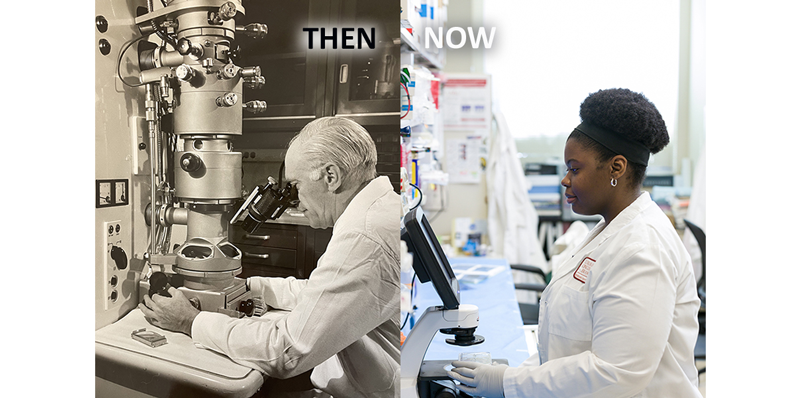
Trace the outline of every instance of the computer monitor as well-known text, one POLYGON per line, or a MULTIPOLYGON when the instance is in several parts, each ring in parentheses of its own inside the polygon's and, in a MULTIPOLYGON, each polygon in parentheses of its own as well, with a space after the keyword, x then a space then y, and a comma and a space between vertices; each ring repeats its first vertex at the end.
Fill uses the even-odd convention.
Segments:
POLYGON ((409 212, 404 216, 401 228, 401 239, 407 243, 408 250, 413 254, 413 267, 420 282, 424 283, 430 280, 443 302, 444 309, 458 309, 460 302, 460 295, 458 282, 438 241, 430 225, 421 208, 417 207, 409 212))

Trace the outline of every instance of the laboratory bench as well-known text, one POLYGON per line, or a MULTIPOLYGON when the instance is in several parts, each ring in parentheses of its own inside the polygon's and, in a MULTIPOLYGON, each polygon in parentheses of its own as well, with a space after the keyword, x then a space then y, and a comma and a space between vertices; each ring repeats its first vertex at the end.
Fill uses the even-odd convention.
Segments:
POLYGON ((477 361, 482 361, 487 353, 491 361, 517 367, 535 352, 535 343, 531 353, 515 295, 513 279, 509 264, 503 259, 476 257, 457 258, 451 257, 448 261, 458 280, 460 310, 464 312, 451 312, 452 319, 443 321, 439 311, 443 302, 432 283, 415 283, 412 303, 415 309, 402 331, 406 336, 401 354, 402 368, 406 373, 401 375, 401 395, 414 397, 451 396, 457 389, 455 384, 446 374, 452 368, 451 361, 460 359, 460 355, 465 354, 477 361), (477 307, 477 326, 474 331, 475 339, 484 338, 483 342, 468 346, 466 335, 460 341, 457 330, 455 338, 438 330, 429 329, 441 324, 448 325, 450 321, 462 316, 459 321, 470 318, 473 305, 477 307), (424 353, 404 351, 425 349, 424 353), (449 345, 448 341, 457 342, 464 345, 449 345), (412 340, 414 332, 420 333, 412 340))
MULTIPOLYGON (((148 323, 139 309, 134 309, 117 321, 100 329, 95 332, 96 397, 210 397, 247 398, 255 395, 262 388, 270 391, 274 388, 283 388, 282 384, 291 385, 280 380, 274 383, 257 371, 238 364, 223 355, 195 346, 189 336, 160 329, 148 323), (131 333, 142 328, 165 336, 167 343, 161 346, 151 347, 133 339, 131 333)), ((264 223, 253 233, 248 233, 237 224, 230 228, 230 239, 243 253, 241 278, 255 276, 308 278, 330 241, 332 229, 317 230, 309 227, 307 222, 299 217, 288 215, 272 222, 264 223)))
MULTIPOLYGON (((458 360, 459 354, 475 352, 490 352, 493 359, 507 359, 509 366, 518 366, 529 356, 529 352, 524 329, 515 293, 513 278, 509 265, 505 259, 481 257, 451 257, 447 259, 454 270, 458 264, 482 265, 504 267, 503 270, 477 283, 467 283, 459 280, 460 296, 460 303, 477 305, 479 312, 479 324, 474 333, 486 338, 482 344, 464 347, 449 344, 444 341, 451 336, 440 333, 435 335, 425 355, 425 360, 458 360)), ((416 280, 413 288, 417 291, 414 296, 413 305, 417 307, 412 316, 417 320, 428 307, 443 305, 442 301, 431 283, 420 283, 416 280)), ((402 329, 404 334, 408 335, 413 322, 411 318, 402 329)))
POLYGON ((139 309, 135 309, 118 321, 95 331, 95 397, 129 398, 152 397, 164 398, 203 397, 248 398, 259 390, 266 378, 259 372, 234 362, 226 356, 195 346, 190 337, 182 333, 166 331, 148 323, 139 309), (166 344, 153 347, 133 339, 130 333, 142 329, 155 332, 166 337, 166 344))
MULTIPOLYGON (((163 330, 148 323, 139 309, 134 309, 119 320, 96 331, 95 336, 96 397, 212 397, 245 398, 254 396, 261 387, 270 391, 275 388, 291 388, 290 381, 270 381, 259 372, 236 363, 225 356, 196 346, 187 335, 163 330), (167 344, 155 347, 151 347, 131 338, 131 332, 141 329, 155 332, 166 337, 167 344)), ((288 216, 275 222, 264 223, 253 233, 248 233, 237 225, 230 228, 230 240, 244 253, 240 278, 255 276, 308 278, 330 241, 332 229, 316 230, 288 216)), ((294 380, 292 384, 301 384, 304 380, 294 380)))

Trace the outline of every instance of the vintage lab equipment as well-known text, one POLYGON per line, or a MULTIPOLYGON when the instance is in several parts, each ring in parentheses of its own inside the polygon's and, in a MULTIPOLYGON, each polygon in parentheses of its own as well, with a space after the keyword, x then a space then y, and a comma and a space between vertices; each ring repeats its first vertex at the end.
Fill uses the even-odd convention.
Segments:
MULTIPOLYGON (((252 299, 243 279, 235 277, 242 272, 241 250, 229 241, 230 219, 242 197, 242 154, 233 150, 232 139, 242 134, 243 112, 263 113, 268 105, 256 99, 243 103, 243 90, 261 89, 265 82, 259 67, 238 66, 241 50, 235 40, 244 35, 265 41, 268 26, 247 20, 241 0, 116 0, 96 2, 97 73, 96 148, 96 204, 97 270, 96 327, 99 332, 133 310, 146 294, 162 294, 168 285, 178 286, 198 309, 240 317, 252 314, 252 299)), ((252 200, 238 210, 247 215, 246 225, 252 227, 282 214, 285 207, 295 203, 291 187, 281 188, 270 184, 255 190, 261 200, 252 200), (261 218, 269 198, 277 197, 275 210, 261 218)), ((155 348, 162 353, 174 344, 155 348)))
POLYGON ((404 216, 401 228, 401 237, 407 244, 409 251, 413 253, 413 267, 420 282, 424 283, 430 280, 443 302, 443 305, 429 308, 423 313, 408 335, 401 349, 401 398, 412 398, 436 396, 442 388, 447 396, 455 395, 454 386, 450 380, 447 387, 428 382, 434 379, 448 379, 442 368, 451 361, 423 361, 426 352, 437 331, 447 334, 452 334, 455 338, 445 339, 448 344, 467 346, 482 343, 484 338, 474 334, 479 319, 478 308, 474 305, 460 304, 458 282, 438 241, 420 207, 419 207, 410 211, 404 216))
MULTIPOLYGON (((150 169, 149 203, 145 207, 145 220, 149 228, 149 246, 144 256, 152 270, 180 276, 187 295, 203 310, 236 311, 240 303, 248 300, 244 281, 234 277, 242 271, 240 250, 228 240, 229 217, 235 203, 241 197, 242 153, 232 150, 232 138, 242 134, 242 111, 263 112, 267 105, 261 101, 241 102, 243 87, 258 88, 265 82, 258 67, 242 67, 234 64, 240 51, 235 44, 235 35, 248 35, 264 39, 268 28, 261 24, 238 26, 236 18, 246 13, 239 0, 176 0, 164 3, 165 7, 155 10, 150 0, 147 11, 134 20, 140 34, 137 49, 138 82, 130 83, 131 77, 120 72, 118 77, 130 94, 143 92, 145 120, 150 169), (173 225, 187 225, 187 239, 172 251, 170 234, 173 225)), ((148 280, 141 280, 141 290, 150 290, 148 280)), ((127 69, 136 70, 134 61, 127 69)), ((119 57, 119 67, 123 58, 123 52, 119 57)))
POLYGON ((268 220, 274 220, 278 218, 290 207, 296 207, 298 203, 297 191, 291 183, 287 183, 284 188, 278 189, 278 183, 270 176, 269 181, 265 186, 260 185, 254 188, 248 197, 240 207, 230 221, 231 225, 244 218, 242 228, 249 233, 254 233, 262 223, 268 220))
MULTIPOLYGON (((265 111, 266 103, 259 101, 241 102, 243 85, 256 89, 264 82, 258 67, 246 68, 234 64, 238 51, 234 44, 235 34, 246 34, 264 38, 268 28, 260 24, 237 26, 235 16, 245 11, 238 1, 193 0, 189 1, 173 1, 160 10, 146 13, 134 20, 142 35, 153 34, 163 40, 160 46, 138 46, 139 80, 146 88, 146 118, 152 151, 151 162, 152 166, 150 202, 146 208, 146 220, 151 229, 148 258, 151 269, 181 276, 187 297, 201 310, 224 311, 233 314, 251 299, 245 288, 245 281, 234 277, 242 271, 240 250, 228 240, 229 216, 234 204, 241 197, 242 154, 232 150, 232 138, 242 134, 242 110, 257 112, 265 111), (175 224, 187 225, 187 239, 174 252, 170 251, 170 227, 175 224), (165 116, 171 116, 170 130, 164 127, 165 116)), ((145 279, 141 284, 141 289, 150 290, 145 279)))

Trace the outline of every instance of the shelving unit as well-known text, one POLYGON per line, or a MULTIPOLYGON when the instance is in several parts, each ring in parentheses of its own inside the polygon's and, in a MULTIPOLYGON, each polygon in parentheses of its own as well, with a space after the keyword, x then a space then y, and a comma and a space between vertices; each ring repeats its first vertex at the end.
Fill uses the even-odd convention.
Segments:
POLYGON ((443 68, 445 61, 445 56, 444 49, 441 50, 440 54, 434 54, 429 51, 419 44, 412 34, 405 28, 401 28, 401 54, 406 53, 410 53, 414 55, 414 60, 415 64, 425 66, 432 70, 440 70, 443 68))
POLYGON ((418 200, 422 201, 423 210, 438 211, 443 210, 442 188, 446 183, 446 177, 436 160, 438 152, 442 150, 443 145, 441 119, 440 115, 441 109, 439 94, 441 83, 439 75, 445 64, 445 49, 425 48, 421 37, 417 36, 425 31, 425 26, 436 27, 443 26, 447 9, 442 0, 420 1, 405 0, 402 5, 400 36, 401 42, 400 48, 402 77, 401 82, 401 174, 402 178, 401 195, 405 211, 416 205, 418 200))

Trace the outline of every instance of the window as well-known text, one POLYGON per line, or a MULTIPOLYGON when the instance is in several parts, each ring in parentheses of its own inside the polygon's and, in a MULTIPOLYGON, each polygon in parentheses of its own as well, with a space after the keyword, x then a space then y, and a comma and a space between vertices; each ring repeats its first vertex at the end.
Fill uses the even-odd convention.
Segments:
POLYGON ((503 112, 515 138, 568 134, 579 122, 579 105, 589 93, 608 88, 625 88, 642 93, 655 104, 665 120, 672 139, 675 135, 678 91, 679 51, 679 1, 642 1, 626 0, 597 2, 584 0, 534 1, 484 0, 484 26, 497 26, 494 46, 486 51, 484 70, 493 75, 493 94, 495 109, 503 112))

